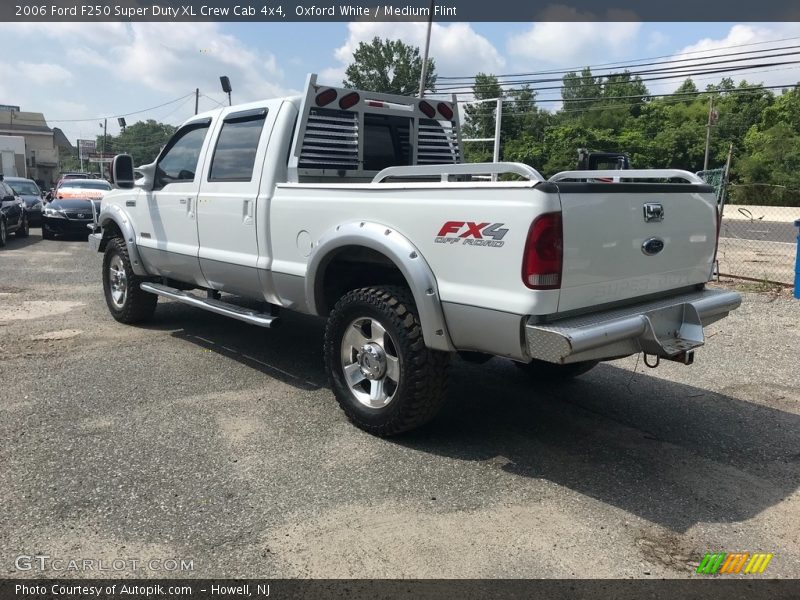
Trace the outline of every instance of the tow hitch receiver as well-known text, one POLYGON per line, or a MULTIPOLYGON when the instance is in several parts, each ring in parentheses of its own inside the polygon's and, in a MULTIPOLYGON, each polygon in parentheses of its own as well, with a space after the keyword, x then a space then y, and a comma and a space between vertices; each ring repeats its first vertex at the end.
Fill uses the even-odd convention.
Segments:
MULTIPOLYGON (((688 366, 694 363, 694 350, 690 350, 682 352, 670 357, 663 357, 667 360, 675 362, 681 363, 688 366)), ((654 368, 658 366, 658 363, 657 363, 651 367, 654 368)), ((652 366, 647 363, 646 362, 647 366, 652 366)))
POLYGON ((690 302, 669 307, 657 309, 643 314, 645 330, 638 338, 642 351, 646 354, 652 354, 670 360, 687 364, 693 363, 693 349, 704 344, 704 338, 703 327, 697 310, 690 302))

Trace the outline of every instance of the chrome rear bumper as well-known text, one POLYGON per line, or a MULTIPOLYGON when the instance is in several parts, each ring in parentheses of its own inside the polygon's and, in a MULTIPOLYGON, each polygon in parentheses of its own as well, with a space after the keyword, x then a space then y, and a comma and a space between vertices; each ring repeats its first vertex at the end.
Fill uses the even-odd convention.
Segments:
POLYGON ((592 314, 573 317, 542 324, 530 318, 524 328, 527 351, 531 358, 557 363, 566 363, 613 358, 643 352, 665 358, 674 359, 704 343, 703 327, 724 317, 742 303, 739 293, 720 290, 703 290, 592 314))

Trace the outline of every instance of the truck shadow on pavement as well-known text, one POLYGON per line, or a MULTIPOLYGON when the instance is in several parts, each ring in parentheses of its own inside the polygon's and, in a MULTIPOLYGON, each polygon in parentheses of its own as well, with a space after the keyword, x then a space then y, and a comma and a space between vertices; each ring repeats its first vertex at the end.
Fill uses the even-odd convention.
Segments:
POLYGON ((750 519, 794 493, 800 485, 800 419, 798 415, 694 387, 615 367, 612 363, 602 364, 579 379, 556 385, 537 385, 507 361, 496 359, 480 368, 462 362, 453 369, 447 409, 427 428, 398 439, 397 443, 420 451, 467 461, 491 461, 507 472, 523 477, 548 480, 677 532, 683 532, 699 522, 733 523, 750 519))
POLYGON ((151 329, 172 330, 172 337, 190 342, 210 351, 234 360, 282 382, 307 391, 328 387, 323 365, 322 349, 323 321, 316 318, 295 313, 281 315, 281 320, 290 321, 286 324, 281 323, 275 328, 265 329, 172 302, 160 302, 157 311, 157 320, 143 327, 151 329))
MULTIPOLYGON (((463 461, 488 462, 515 476, 547 480, 680 533, 700 522, 737 522, 747 520, 783 500, 800 488, 800 416, 746 400, 752 388, 742 388, 738 398, 655 377, 639 368, 637 374, 606 362, 577 380, 558 384, 536 384, 508 361, 496 358, 481 367, 454 359, 447 405, 435 421, 424 428, 389 441, 417 451, 463 461)), ((228 357, 299 389, 314 390, 327 387, 322 355, 323 321, 288 313, 283 327, 267 330, 168 303, 159 306, 159 320, 150 327, 175 330, 172 335, 228 357)), ((340 414, 330 394, 330 415, 340 414)), ((679 373, 690 381, 690 367, 679 373)))

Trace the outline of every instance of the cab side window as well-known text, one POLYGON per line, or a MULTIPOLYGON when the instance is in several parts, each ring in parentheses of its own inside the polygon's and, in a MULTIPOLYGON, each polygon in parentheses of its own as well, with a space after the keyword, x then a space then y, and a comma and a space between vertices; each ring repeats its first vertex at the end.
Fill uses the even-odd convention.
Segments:
POLYGON ((197 170, 201 149, 210 125, 210 121, 188 125, 175 134, 158 161, 155 178, 154 189, 158 190, 170 183, 193 181, 197 170))
POLYGON ((213 155, 208 180, 214 182, 248 182, 252 180, 256 154, 267 113, 267 109, 256 109, 230 114, 224 120, 213 155))

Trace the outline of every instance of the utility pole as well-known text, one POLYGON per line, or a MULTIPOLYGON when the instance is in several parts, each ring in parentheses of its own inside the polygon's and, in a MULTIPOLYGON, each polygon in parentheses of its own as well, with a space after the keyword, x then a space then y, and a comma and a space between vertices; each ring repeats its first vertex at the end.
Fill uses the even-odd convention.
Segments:
POLYGON ((431 0, 430 4, 426 40, 423 57, 419 90, 419 97, 424 97, 425 85, 427 74, 427 63, 428 59, 432 25, 435 0, 431 0))
POLYGON ((705 152, 704 165, 703 170, 707 172, 709 165, 710 144, 712 123, 716 120, 714 117, 714 95, 711 95, 710 100, 708 117, 707 126, 707 131, 705 147, 705 152))
MULTIPOLYGON (((501 127, 502 117, 503 101, 502 97, 498 97, 496 101, 496 109, 495 130, 494 139, 493 160, 494 164, 500 162, 500 147, 501 127)), ((492 181, 498 181, 498 175, 496 174, 492 174, 492 181)))
POLYGON ((103 174, 103 168, 105 157, 106 142, 107 132, 107 118, 104 118, 104 122, 103 127, 104 131, 103 135, 101 153, 101 160, 99 163, 99 170, 101 177, 103 174))
POLYGON ((731 142, 729 146, 725 168, 722 181, 722 188, 719 201, 720 205, 719 207, 720 221, 721 219, 722 213, 727 196, 727 190, 729 182, 729 176, 732 159, 733 143, 731 142))
POLYGON ((196 88, 195 95, 195 113, 193 114, 197 115, 199 111, 199 88, 196 88))

